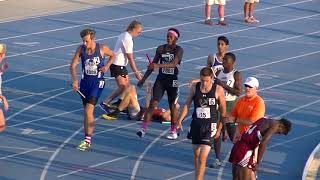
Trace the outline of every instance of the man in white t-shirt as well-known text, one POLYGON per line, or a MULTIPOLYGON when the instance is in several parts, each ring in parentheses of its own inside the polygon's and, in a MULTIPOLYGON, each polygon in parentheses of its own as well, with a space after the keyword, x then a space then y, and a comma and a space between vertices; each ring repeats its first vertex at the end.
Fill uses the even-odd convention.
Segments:
POLYGON ((258 1, 260 0, 245 0, 244 9, 244 19, 245 17, 244 21, 247 23, 256 23, 260 21, 256 19, 254 15, 254 11, 256 3, 260 2, 258 1))
POLYGON ((205 20, 205 24, 209 25, 213 25, 211 18, 211 8, 213 4, 219 5, 218 6, 218 14, 220 19, 219 20, 217 24, 218 25, 225 26, 227 25, 224 20, 224 7, 226 3, 226 0, 205 0, 205 15, 206 19, 205 20))
POLYGON ((134 74, 137 79, 141 81, 142 76, 137 67, 134 60, 133 51, 133 38, 139 36, 142 30, 142 24, 137 21, 132 21, 125 32, 124 32, 119 36, 114 49, 115 57, 113 64, 110 66, 111 76, 115 78, 118 86, 118 88, 111 93, 104 101, 105 102, 100 103, 100 107, 107 113, 109 112, 109 108, 116 106, 121 103, 121 99, 117 100, 119 101, 112 105, 109 103, 115 98, 119 96, 129 84, 128 72, 126 67, 128 63, 129 63, 134 74))

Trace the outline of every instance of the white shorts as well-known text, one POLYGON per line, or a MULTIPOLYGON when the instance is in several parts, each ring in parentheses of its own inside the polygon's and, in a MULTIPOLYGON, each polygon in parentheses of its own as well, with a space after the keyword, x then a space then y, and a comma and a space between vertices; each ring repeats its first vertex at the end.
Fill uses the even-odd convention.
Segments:
POLYGON ((221 5, 225 5, 226 4, 226 0, 205 0, 205 3, 208 5, 214 5, 212 4, 221 5))
POLYGON ((245 0, 246 3, 258 3, 260 1, 258 0, 245 0))

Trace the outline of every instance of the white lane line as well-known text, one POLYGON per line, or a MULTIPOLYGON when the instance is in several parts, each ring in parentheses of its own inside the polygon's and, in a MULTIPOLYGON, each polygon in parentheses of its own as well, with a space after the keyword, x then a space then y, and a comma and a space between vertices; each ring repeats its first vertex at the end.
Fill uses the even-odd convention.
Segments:
POLYGON ((60 31, 65 30, 82 27, 89 26, 111 22, 129 19, 146 16, 155 15, 169 12, 173 11, 177 11, 187 9, 203 6, 203 4, 198 4, 196 5, 188 6, 171 9, 159 11, 148 13, 130 16, 119 18, 101 21, 87 23, 78 25, 63 27, 64 28, 59 28, 43 31, 35 32, 21 35, 5 37, 6 38, 0 38, 1 41, 11 39, 19 38, 28 36, 33 35, 37 35, 52 32, 60 31))
POLYGON ((84 168, 73 171, 63 174, 56 176, 59 178, 74 174, 80 172, 81 172, 88 169, 89 168, 93 168, 106 164, 118 161, 126 158, 130 156, 123 156, 121 157, 107 161, 93 165, 89 166, 88 168, 84 168))
MULTIPOLYGON (((318 14, 314 14, 316 15, 307 16, 289 20, 277 22, 275 23, 267 24, 259 26, 242 29, 220 34, 223 35, 232 33, 245 31, 255 29, 272 25, 284 23, 303 19, 314 17, 320 15, 318 14)), ((79 41, 78 43, 74 43, 66 45, 57 46, 49 48, 42 49, 21 53, 7 56, 7 58, 15 57, 34 53, 40 52, 57 49, 67 47, 73 46, 82 44, 79 41)), ((178 27, 176 26, 181 26, 194 23, 201 22, 204 20, 202 19, 200 20, 178 24, 168 26, 164 26, 144 31, 142 32, 148 32, 162 29, 166 29, 173 26, 178 27)), ((281 7, 285 7, 285 6, 298 4, 313 1, 311 0, 305 0, 307 1, 303 1, 286 4, 282 5, 274 6, 267 8, 255 10, 258 11, 262 11, 281 7)), ((179 44, 183 44, 182 43, 194 41, 217 36, 218 35, 214 35, 212 36, 208 36, 200 38, 197 38, 179 42, 179 44)), ((98 39, 96 39, 96 41, 100 41, 119 37, 117 36, 111 36, 113 37, 109 37, 98 39)), ((151 47, 153 48, 148 48, 139 50, 133 52, 139 52, 149 50, 156 48, 157 47, 151 47)), ((226 16, 226 17, 230 16, 241 15, 242 13, 243 12, 239 13, 227 15, 226 16)))
POLYGON ((49 93, 54 92, 65 89, 63 88, 58 88, 56 89, 51 90, 47 91, 46 91, 39 93, 35 93, 28 95, 24 96, 11 99, 8 99, 8 102, 16 101, 17 100, 24 99, 29 97, 38 96, 47 96, 49 95, 45 93, 49 93))
MULTIPOLYGON (((320 16, 320 14, 313 14, 315 15, 306 16, 293 19, 286 20, 272 23, 267 24, 254 27, 251 27, 237 30, 223 33, 211 35, 210 36, 206 36, 198 38, 191 39, 183 41, 180 41, 179 44, 182 44, 195 41, 206 39, 223 35, 225 35, 240 32, 256 29, 263 27, 285 23, 295 21, 306 19, 308 19, 314 17, 320 16)), ((153 46, 155 47, 152 47, 135 51, 136 52, 141 52, 154 49, 158 47, 157 46, 153 46)), ((301 35, 297 36, 293 36, 296 38, 298 37, 302 37, 305 35, 301 35)), ((267 43, 263 43, 264 45, 271 44, 273 43, 267 42, 267 43)), ((284 41, 281 39, 277 41, 279 42, 284 41)), ((319 31, 315 32, 313 33, 318 33, 319 31)), ((255 46, 251 46, 249 47, 253 47, 255 46)), ((242 48, 239 49, 243 50, 242 48)), ((288 38, 291 39, 293 38, 288 38)))
MULTIPOLYGON (((294 124, 307 127, 310 128, 315 128, 319 126, 319 125, 318 123, 310 122, 303 120, 298 120, 290 118, 290 121, 294 124)), ((313 102, 312 104, 314 104, 313 102)))
POLYGON ((16 45, 27 46, 33 46, 41 44, 38 42, 14 42, 12 43, 16 45))
POLYGON ((194 171, 189 171, 191 172, 187 172, 177 176, 171 178, 165 179, 167 180, 171 180, 178 179, 178 178, 186 176, 190 174, 194 173, 194 171))
POLYGON ((189 141, 187 140, 189 139, 185 138, 177 141, 172 142, 172 143, 165 144, 162 146, 169 146, 180 143, 185 141, 189 141))
MULTIPOLYGON (((277 116, 277 118, 281 118, 280 117, 291 113, 304 108, 309 106, 320 102, 320 99, 317 100, 312 102, 298 107, 291 110, 287 112, 282 114, 279 116, 277 116)), ((319 72, 318 76, 320 74, 319 72)))
POLYGON ((165 130, 147 146, 143 152, 139 157, 136 162, 133 168, 131 175, 130 180, 135 180, 135 177, 137 173, 141 160, 143 159, 145 155, 157 141, 169 131, 170 130, 165 130))
POLYGON ((125 125, 119 126, 111 129, 100 131, 96 133, 93 134, 95 135, 102 134, 103 133, 112 131, 123 128, 131 126, 140 123, 138 122, 133 122, 135 123, 130 123, 125 125))
POLYGON ((62 65, 50 68, 49 68, 42 70, 33 72, 29 74, 26 74, 21 76, 17 76, 17 77, 6 80, 3 81, 3 83, 11 82, 12 81, 26 77, 37 74, 48 71, 57 69, 69 66, 71 64, 65 64, 67 65, 62 65))
POLYGON ((291 142, 299 140, 304 138, 310 136, 320 133, 320 130, 315 130, 317 131, 313 131, 312 133, 305 134, 301 136, 296 137, 286 141, 282 141, 284 142, 274 144, 266 148, 269 149, 279 146, 289 143, 291 143, 291 142))
MULTIPOLYGON (((275 23, 267 24, 262 26, 254 27, 247 28, 229 32, 226 33, 216 34, 212 36, 210 36, 202 37, 201 39, 223 35, 230 34, 237 32, 249 30, 272 25, 282 23, 299 20, 306 18, 310 18, 311 17, 320 15, 320 14, 315 15, 309 16, 308 16, 290 20, 283 21, 275 23)), ((69 66, 69 64, 65 65, 63 65, 59 66, 34 72, 30 74, 27 74, 13 78, 3 81, 3 83, 7 83, 8 82, 26 77, 48 71, 61 68, 64 67, 69 66)), ((234 52, 243 50, 255 47, 257 47, 265 45, 272 44, 278 42, 282 42, 291 39, 306 36, 304 35, 298 35, 300 36, 295 36, 287 38, 269 42, 265 43, 259 44, 252 46, 231 50, 234 52)), ((53 48, 47 48, 49 49, 45 49, 34 51, 32 51, 20 54, 16 54, 11 56, 7 56, 7 57, 11 57, 29 54, 36 52, 49 50, 53 48)), ((201 56, 203 57, 199 57, 183 61, 183 63, 200 59, 207 57, 208 56, 201 56)), ((186 42, 194 41, 195 40, 199 40, 199 38, 195 38, 197 39, 193 39, 185 41, 180 42, 180 44, 186 42)), ((134 52, 138 52, 156 48, 157 47, 153 47, 151 48, 142 49, 140 50, 134 52)), ((314 32, 308 34, 314 34, 320 32, 318 31, 314 32)), ((77 44, 79 43, 74 43, 77 44)), ((54 49, 56 48, 55 46, 54 49)))
POLYGON ((48 101, 57 97, 64 94, 71 92, 73 90, 69 90, 65 91, 61 93, 59 93, 48 98, 42 100, 27 107, 13 114, 7 118, 7 121, 16 116, 32 108, 33 107, 34 107, 44 102, 48 101))
MULTIPOLYGON (((73 10, 60 11, 56 11, 51 13, 39 15, 30 16, 26 17, 10 19, 8 20, 0 21, 0 24, 11 22, 26 20, 28 20, 38 18, 42 18, 55 15, 70 13, 82 11, 89 10, 91 10, 103 7, 114 6, 125 4, 128 4, 134 2, 142 2, 145 0, 127 0, 124 2, 114 2, 110 4, 100 5, 94 5, 87 7, 77 9, 73 10)), ((9 1, 7 0, 1 0, 4 1, 9 1)))
POLYGON ((30 149, 30 150, 18 153, 6 156, 0 158, 0 160, 9 159, 7 158, 15 157, 19 155, 25 154, 36 151, 46 148, 48 147, 44 146, 42 147, 41 147, 34 149, 30 149))
POLYGON ((319 169, 319 165, 315 164, 312 163, 313 161, 316 154, 317 153, 319 152, 320 146, 320 142, 312 152, 309 157, 306 163, 303 171, 302 180, 315 180, 318 173, 317 173, 319 169), (313 166, 317 166, 314 170, 312 168, 312 164, 313 164, 313 166), (312 174, 312 170, 315 171, 312 174))
POLYGON ((5 146, 0 146, 0 148, 5 149, 9 149, 24 150, 32 150, 36 151, 41 152, 53 153, 54 151, 40 149, 34 150, 36 149, 27 148, 19 147, 5 146))
MULTIPOLYGON (((320 53, 320 51, 315 51, 313 52, 296 56, 283 59, 280 60, 267 63, 242 69, 241 71, 244 71, 257 68, 260 67, 278 63, 287 61, 303 57, 320 53)), ((3 81, 3 83, 9 82, 15 80, 29 76, 36 74, 39 74, 48 71, 61 68, 64 67, 69 66, 69 64, 65 65, 64 65, 51 68, 42 70, 40 71, 32 72, 32 73, 21 76, 20 76, 3 81)), ((275 41, 271 41, 273 42, 264 43, 255 45, 254 46, 246 47, 238 49, 233 49, 230 51, 235 52, 247 49, 249 48, 261 46, 269 44, 275 43, 275 41)), ((183 61, 183 63, 185 63, 197 60, 208 57, 206 56, 202 56, 200 57, 194 58, 183 61)), ((284 39, 286 40, 277 40, 276 42, 282 42, 289 39, 296 38, 298 37, 296 36, 292 37, 291 37, 284 39)), ((182 84, 182 86, 184 86, 188 84, 187 82, 186 84, 182 84)), ((318 32, 314 32, 311 34, 316 33, 318 32)), ((302 35, 300 36, 305 36, 303 35, 302 35)))
MULTIPOLYGON (((70 111, 65 112, 53 115, 44 117, 37 119, 33 120, 20 123, 19 123, 9 126, 6 127, 14 127, 22 125, 27 124, 34 122, 35 122, 48 119, 61 116, 64 115, 72 113, 83 110, 83 108, 78 108, 80 109, 77 109, 70 111)), ((139 98, 138 100, 142 99, 143 98, 139 98)), ((97 107, 96 105, 95 109, 97 107)))
POLYGON ((46 164, 47 165, 45 165, 40 177, 40 180, 45 180, 45 178, 47 174, 48 170, 51 165, 52 162, 59 153, 64 146, 75 136, 84 128, 82 127, 80 128, 69 137, 61 144, 60 145, 51 156, 46 164))
MULTIPOLYGON (((243 38, 250 39, 262 40, 269 41, 278 40, 275 38, 259 37, 252 36, 236 35, 230 35, 229 37, 243 38)), ((285 42, 292 43, 300 44, 309 45, 320 45, 320 43, 316 42, 307 42, 299 41, 295 41, 291 40, 293 41, 287 41, 285 42)))
MULTIPOLYGON (((152 147, 157 141, 169 131, 169 129, 162 132, 162 133, 149 144, 142 153, 137 160, 133 168, 131 175, 130 180, 134 180, 137 173, 138 169, 140 165, 141 160, 143 159, 145 155, 152 147)), ((191 116, 191 115, 187 117, 186 116, 186 120, 192 117, 191 116)))
MULTIPOLYGON (((227 162, 228 162, 229 157, 231 153, 231 151, 229 151, 223 160, 221 167, 225 167, 227 162)), ((222 175, 223 171, 224 168, 219 168, 218 173, 218 175, 217 180, 221 180, 222 175)))
POLYGON ((14 127, 26 124, 29 124, 30 123, 39 121, 52 118, 57 117, 68 114, 73 113, 84 109, 82 108, 74 110, 61 113, 50 116, 45 117, 29 121, 16 124, 8 126, 6 127, 14 127))
MULTIPOLYGON (((45 166, 41 174, 40 180, 45 180, 45 178, 48 172, 48 170, 51 165, 53 161, 60 152, 63 147, 75 136, 84 128, 82 127, 81 127, 69 137, 57 148, 48 161, 45 166)), ((128 124, 123 126, 111 129, 105 131, 101 131, 97 133, 94 133, 94 135, 101 134, 101 133, 113 131, 121 128, 131 126, 138 123, 139 122, 135 122, 135 123, 128 124)), ((100 118, 98 117, 99 118, 95 118, 95 122, 96 121, 100 118)))
POLYGON ((300 78, 293 80, 278 84, 264 88, 263 88, 258 91, 262 91, 270 89, 281 86, 288 84, 292 84, 291 83, 307 79, 318 76, 320 75, 320 73, 317 73, 312 75, 301 77, 303 78, 300 78))

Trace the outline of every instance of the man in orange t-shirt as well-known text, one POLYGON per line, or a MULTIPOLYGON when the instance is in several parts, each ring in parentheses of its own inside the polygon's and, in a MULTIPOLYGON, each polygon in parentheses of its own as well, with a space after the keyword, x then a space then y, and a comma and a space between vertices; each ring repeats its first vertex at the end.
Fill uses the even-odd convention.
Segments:
POLYGON ((229 120, 236 122, 238 125, 238 130, 241 136, 245 131, 246 131, 249 126, 265 115, 265 104, 262 98, 257 94, 257 90, 259 86, 259 83, 257 79, 253 77, 248 77, 245 82, 244 84, 245 88, 245 96, 240 97, 236 103, 235 104, 232 110, 232 116, 229 120))
MULTIPOLYGON (((241 135, 245 133, 251 124, 252 124, 261 118, 263 118, 265 114, 265 104, 262 98, 257 94, 257 90, 259 86, 259 82, 256 78, 252 77, 248 77, 245 82, 244 84, 245 88, 245 96, 240 97, 237 101, 233 107, 232 112, 232 117, 229 117, 229 120, 236 123, 238 127, 237 132, 234 139, 234 143, 240 139, 241 135)), ((233 177, 237 177, 237 169, 236 165, 233 165, 232 169, 233 177)), ((256 148, 254 155, 254 159, 256 159, 258 148, 256 148)), ((251 179, 255 179, 255 174, 253 173, 252 172, 251 179)), ((242 167, 245 168, 247 167, 242 167)))

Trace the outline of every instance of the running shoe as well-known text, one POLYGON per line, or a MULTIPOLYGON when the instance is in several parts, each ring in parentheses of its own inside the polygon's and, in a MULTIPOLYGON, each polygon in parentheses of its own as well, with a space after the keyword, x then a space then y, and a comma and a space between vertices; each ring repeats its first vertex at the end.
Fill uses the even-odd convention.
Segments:
POLYGON ((225 21, 220 21, 216 24, 218 25, 225 26, 227 25, 225 22, 225 21))
POLYGON ((86 151, 90 149, 91 145, 91 143, 88 143, 83 140, 84 141, 81 141, 77 148, 78 150, 82 151, 86 151))
POLYGON ((178 134, 175 132, 171 131, 167 137, 166 136, 167 139, 174 140, 178 138, 178 134))
POLYGON ((144 129, 142 129, 140 130, 136 133, 140 138, 143 138, 144 137, 146 133, 144 129))
POLYGON ((213 24, 211 19, 208 19, 204 21, 204 24, 212 26, 213 24))
POLYGON ((219 159, 215 159, 211 165, 208 167, 213 168, 217 168, 221 166, 222 164, 222 163, 219 159))
POLYGON ((119 117, 118 116, 112 113, 108 114, 102 114, 102 116, 101 117, 106 120, 115 120, 119 117))
POLYGON ((107 105, 102 102, 99 104, 99 106, 104 112, 108 114, 109 113, 111 113, 110 109, 107 105))

